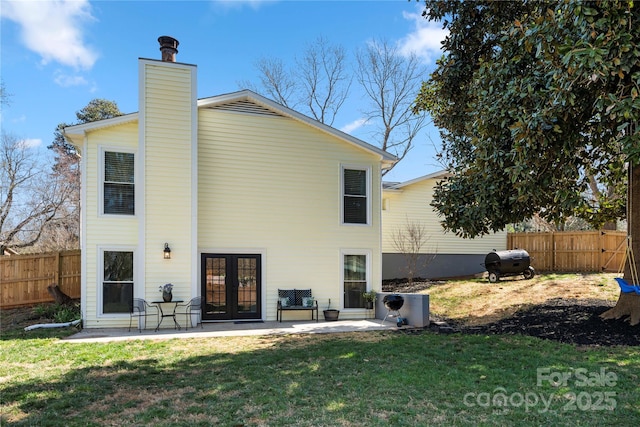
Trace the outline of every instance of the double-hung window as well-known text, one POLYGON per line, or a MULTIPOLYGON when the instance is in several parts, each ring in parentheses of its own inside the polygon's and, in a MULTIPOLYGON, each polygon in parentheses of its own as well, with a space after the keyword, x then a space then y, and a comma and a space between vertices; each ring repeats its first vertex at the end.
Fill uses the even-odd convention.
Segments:
POLYGON ((348 253, 343 253, 343 277, 344 299, 344 308, 365 308, 365 302, 362 294, 369 289, 368 281, 369 271, 368 259, 369 259, 368 253, 364 252, 359 253, 355 251, 348 253))
POLYGON ((126 152, 103 151, 103 214, 128 215, 135 215, 135 176, 134 153, 126 152))
POLYGON ((103 260, 102 291, 102 314, 126 313, 130 312, 133 299, 134 277, 134 255, 132 251, 102 250, 103 260))
POLYGON ((360 169, 343 167, 342 170, 342 222, 345 224, 369 224, 369 173, 367 169, 360 169))

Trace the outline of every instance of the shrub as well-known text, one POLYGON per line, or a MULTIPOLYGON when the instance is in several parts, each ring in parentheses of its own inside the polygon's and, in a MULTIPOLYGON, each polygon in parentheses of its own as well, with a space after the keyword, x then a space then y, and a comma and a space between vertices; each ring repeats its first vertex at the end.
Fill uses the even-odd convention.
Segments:
POLYGON ((71 305, 49 304, 43 304, 35 307, 33 311, 34 317, 39 318, 45 318, 52 319, 56 323, 66 323, 80 318, 80 307, 76 304, 71 305))

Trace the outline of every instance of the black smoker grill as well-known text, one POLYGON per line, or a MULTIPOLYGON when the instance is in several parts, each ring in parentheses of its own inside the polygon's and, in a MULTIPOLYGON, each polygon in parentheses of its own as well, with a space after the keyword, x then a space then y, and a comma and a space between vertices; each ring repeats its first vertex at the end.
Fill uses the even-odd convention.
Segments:
POLYGON ((525 279, 530 279, 534 277, 535 273, 534 268, 530 266, 530 257, 527 251, 520 249, 500 251, 493 251, 486 255, 484 265, 489 274, 488 277, 491 283, 497 282, 501 277, 523 275, 525 279))
POLYGON ((399 311, 402 307, 404 303, 404 299, 401 295, 397 294, 389 294, 384 296, 383 302, 388 311, 385 317, 381 323, 383 323, 389 317, 396 317, 396 323, 399 328, 403 325, 407 325, 408 323, 407 319, 402 317, 401 316, 399 311))

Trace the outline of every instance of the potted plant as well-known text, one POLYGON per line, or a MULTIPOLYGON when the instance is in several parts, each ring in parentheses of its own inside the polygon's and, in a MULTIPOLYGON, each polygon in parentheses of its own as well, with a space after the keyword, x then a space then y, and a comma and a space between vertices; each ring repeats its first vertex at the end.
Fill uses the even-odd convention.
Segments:
POLYGON ((364 292, 363 293, 362 295, 365 301, 365 307, 368 309, 373 309, 375 301, 376 301, 377 295, 376 291, 372 290, 364 292))
POLYGON ((159 286, 159 289, 162 294, 163 300, 163 301, 168 302, 172 301, 172 290, 173 286, 171 283, 167 283, 167 284, 159 286))
POLYGON ((331 299, 329 299, 329 301, 327 309, 323 310, 324 317, 325 321, 337 321, 339 316, 339 310, 330 308, 331 304, 331 299))

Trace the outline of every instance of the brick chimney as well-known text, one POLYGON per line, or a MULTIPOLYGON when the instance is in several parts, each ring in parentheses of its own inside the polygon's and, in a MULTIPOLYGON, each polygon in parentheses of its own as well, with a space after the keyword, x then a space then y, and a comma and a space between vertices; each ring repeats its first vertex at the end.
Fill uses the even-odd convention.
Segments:
POLYGON ((160 44, 160 50, 162 53, 162 61, 167 62, 176 62, 176 55, 178 52, 177 48, 179 44, 178 40, 172 37, 168 36, 161 36, 157 39, 160 44))

